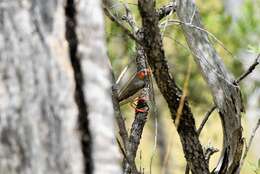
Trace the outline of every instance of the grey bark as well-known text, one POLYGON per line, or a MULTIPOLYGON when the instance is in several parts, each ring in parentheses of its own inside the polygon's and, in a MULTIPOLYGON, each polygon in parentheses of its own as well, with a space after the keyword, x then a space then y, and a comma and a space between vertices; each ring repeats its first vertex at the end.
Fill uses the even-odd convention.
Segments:
POLYGON ((241 157, 243 146, 242 134, 241 117, 241 111, 243 110, 243 106, 240 92, 239 88, 235 82, 234 84, 234 79, 226 69, 221 59, 213 47, 210 42, 207 34, 203 31, 189 26, 193 25, 200 28, 204 28, 203 27, 200 22, 199 15, 195 5, 191 0, 179 0, 178 3, 177 15, 183 23, 182 26, 187 42, 190 48, 194 55, 194 58, 204 78, 211 90, 214 100, 215 104, 217 105, 222 122, 224 135, 222 156, 220 160, 218 165, 215 170, 215 173, 234 173, 238 168, 241 157))
POLYGON ((106 54, 106 51, 104 35, 104 26, 103 17, 100 0, 89 0, 87 1, 78 1, 76 4, 77 14, 77 30, 76 30, 78 41, 78 48, 77 53, 81 66, 83 77, 83 83, 82 85, 86 103, 87 103, 88 111, 89 126, 91 131, 92 141, 92 153, 94 172, 96 174, 118 174, 122 172, 119 166, 119 152, 116 145, 114 130, 114 119, 113 121, 114 114, 111 95, 111 88, 112 84, 111 71, 109 60, 106 54))
POLYGON ((11 1, 5 0, 0 2, 0 112, 0 174, 60 174, 83 173, 83 157, 81 151, 80 137, 77 128, 77 108, 73 98, 74 84, 74 79, 68 56, 68 49, 65 38, 65 23, 63 1, 59 0, 36 1, 26 0, 15 0, 11 1))
POLYGON ((74 0, 21 0, 2 0, 0 4, 0 134, 0 174, 61 174, 74 174, 93 173, 97 174, 122 173, 117 161, 119 156, 114 139, 113 111, 111 95, 110 67, 105 48, 103 19, 100 1, 93 0, 87 1, 77 1, 77 7, 74 0))

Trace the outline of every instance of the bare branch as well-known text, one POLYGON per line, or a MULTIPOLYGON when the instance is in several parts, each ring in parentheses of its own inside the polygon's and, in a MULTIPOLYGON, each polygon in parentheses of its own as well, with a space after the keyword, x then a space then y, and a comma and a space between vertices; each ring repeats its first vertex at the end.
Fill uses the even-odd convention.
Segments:
MULTIPOLYGON (((188 27, 193 28, 200 31, 204 32, 213 38, 225 51, 233 57, 233 55, 231 51, 227 48, 225 47, 224 43, 223 43, 213 34, 207 30, 202 28, 203 27, 201 27, 194 25, 190 22, 185 22, 178 20, 177 20, 172 19, 168 21, 169 23, 176 24, 184 25, 188 27)), ((161 24, 164 28, 166 24, 167 26, 168 24, 168 23, 162 22, 161 24)), ((191 19, 193 19, 194 19, 195 13, 191 14, 193 15, 191 19)), ((190 20, 192 21, 194 20, 190 20)))
POLYGON ((247 156, 249 150, 251 146, 253 140, 255 136, 256 132, 258 129, 260 125, 260 118, 259 118, 257 123, 251 134, 249 141, 249 142, 245 147, 245 151, 243 155, 243 157, 240 164, 240 169, 241 169, 244 163, 245 159, 247 156))
POLYGON ((200 126, 197 131, 197 132, 199 136, 205 124, 214 110, 218 107, 214 106, 208 111, 206 112, 208 113, 206 113, 202 122, 200 125, 200 126))
POLYGON ((234 82, 238 84, 239 83, 250 74, 251 74, 259 63, 260 59, 260 55, 259 53, 255 60, 253 64, 249 67, 247 71, 242 74, 242 75, 234 82))
POLYGON ((128 36, 139 44, 142 45, 142 42, 128 29, 115 17, 114 18, 113 14, 105 7, 103 8, 106 15, 109 19, 117 24, 128 36))
MULTIPOLYGON (((238 84, 243 80, 250 74, 251 74, 256 67, 259 63, 260 58, 260 54, 259 54, 252 65, 248 68, 248 70, 244 72, 241 76, 236 79, 238 80, 235 80, 235 83, 238 84)), ((198 135, 199 135, 202 130, 204 126, 211 114, 217 107, 215 104, 208 112, 207 110, 207 112, 198 130, 197 129, 198 135)))
POLYGON ((128 135, 125 123, 125 121, 121 113, 120 107, 118 99, 118 91, 116 86, 114 84, 112 87, 112 97, 113 105, 116 117, 117 124, 119 129, 119 133, 123 142, 124 147, 126 150, 128 139, 128 135))
POLYGON ((124 4, 125 9, 126 13, 122 18, 122 19, 126 21, 132 29, 134 33, 135 34, 138 30, 138 28, 133 16, 133 15, 127 4, 124 4))
POLYGON ((215 103, 219 110, 219 114, 221 118, 223 126, 224 138, 222 155, 216 168, 215 172, 225 173, 229 174, 235 171, 239 164, 242 153, 243 144, 242 139, 241 113, 243 110, 243 105, 241 97, 241 93, 239 87, 233 83, 235 78, 229 73, 224 64, 209 40, 209 33, 203 27, 200 21, 199 11, 193 12, 197 8, 192 0, 178 0, 177 7, 177 13, 187 42, 191 51, 195 54, 194 58, 199 68, 213 95, 215 103))

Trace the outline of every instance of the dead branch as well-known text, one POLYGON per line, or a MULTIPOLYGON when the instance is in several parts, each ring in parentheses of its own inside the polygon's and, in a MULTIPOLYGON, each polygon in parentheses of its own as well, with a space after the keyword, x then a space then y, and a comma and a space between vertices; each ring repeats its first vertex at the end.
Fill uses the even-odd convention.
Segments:
POLYGON ((200 69, 202 74, 204 78, 211 90, 215 103, 219 110, 219 112, 223 125, 224 140, 224 144, 222 154, 217 167, 216 166, 215 172, 225 173, 229 174, 235 171, 239 165, 240 159, 242 154, 243 144, 242 137, 241 114, 243 107, 240 90, 238 86, 233 84, 234 79, 230 73, 228 72, 216 51, 210 42, 208 35, 205 31, 196 29, 189 26, 195 26, 198 28, 203 29, 200 20, 199 13, 193 1, 189 0, 178 0, 177 7, 177 14, 179 18, 183 23, 181 25, 188 44, 191 51, 197 56, 194 56, 195 61, 200 69))
MULTIPOLYGON (((252 65, 239 77, 235 81, 235 82, 233 83, 238 84, 243 80, 250 74, 254 71, 256 67, 259 63, 260 57, 260 53, 256 58, 252 65)), ((213 111, 217 108, 215 104, 209 111, 207 111, 206 115, 205 115, 203 120, 198 130, 197 131, 199 135, 202 130, 205 124, 213 111)))
POLYGON ((208 111, 206 112, 208 113, 206 113, 202 122, 200 125, 200 126, 197 131, 197 132, 199 136, 204 126, 212 113, 212 112, 218 107, 214 106, 208 111))

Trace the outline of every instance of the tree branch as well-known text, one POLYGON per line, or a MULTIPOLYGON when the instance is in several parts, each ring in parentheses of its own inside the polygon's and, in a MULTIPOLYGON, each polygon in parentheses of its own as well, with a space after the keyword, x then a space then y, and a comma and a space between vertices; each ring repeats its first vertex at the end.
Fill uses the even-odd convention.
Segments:
POLYGON ((138 30, 138 28, 133 16, 133 15, 127 4, 124 4, 125 9, 126 13, 126 14, 121 18, 126 21, 132 29, 134 34, 135 35, 138 30))
POLYGON ((123 117, 121 112, 119 103, 118 98, 118 90, 115 84, 112 87, 112 97, 113 105, 115 113, 115 115, 119 131, 119 134, 122 140, 124 148, 127 149, 128 137, 127 129, 126 128, 125 121, 123 117))
MULTIPOLYGON (((144 76, 144 87, 142 90, 142 94, 143 98, 139 96, 138 102, 136 107, 135 118, 132 124, 129 139, 127 150, 127 153, 130 160, 134 162, 136 157, 136 153, 138 148, 146 121, 148 113, 149 108, 147 104, 146 98, 147 98, 147 89, 149 82, 148 76, 144 76)), ((142 47, 138 45, 137 46, 136 50, 137 54, 136 59, 137 70, 138 72, 148 68, 146 64, 146 56, 142 47)), ((131 173, 131 171, 128 165, 127 165, 123 168, 125 168, 125 173, 131 173)), ((135 34, 138 36, 138 33, 135 34)))
POLYGON ((259 53, 255 60, 253 64, 249 67, 247 71, 242 74, 235 82, 237 85, 239 83, 250 74, 251 74, 259 63, 260 59, 260 55, 259 53))
MULTIPOLYGON (((260 57, 260 53, 256 58, 254 62, 241 76, 237 78, 237 80, 233 83, 238 84, 243 80, 250 74, 254 71, 256 67, 259 63, 260 57)), ((211 114, 217 107, 215 104, 209 111, 207 111, 206 115, 205 115, 203 120, 198 130, 197 131, 199 135, 202 130, 204 126, 211 114)))
MULTIPOLYGON (((160 90, 167 102, 171 112, 173 120, 175 118, 182 92, 176 84, 174 79, 170 75, 166 59, 162 45, 162 41, 158 24, 159 17, 156 15, 155 6, 155 2, 151 0, 149 1, 139 0, 138 4, 142 19, 144 35, 143 43, 145 44, 145 48, 144 48, 148 58, 148 62, 153 70, 153 74, 156 80, 158 86, 160 90)), ((185 100, 181 120, 180 118, 180 123, 177 129, 180 136, 184 151, 186 159, 191 167, 192 172, 196 174, 209 173, 209 170, 205 160, 201 144, 200 143, 196 131, 194 119, 188 104, 187 100, 185 100)))
POLYGON ((117 24, 128 36, 139 44, 142 45, 142 42, 137 38, 136 37, 132 32, 128 29, 115 17, 113 15, 107 8, 108 7, 104 7, 103 9, 106 15, 109 19, 117 24))
POLYGON ((183 23, 181 25, 188 44, 191 50, 194 54, 195 61, 200 69, 202 74, 204 78, 211 90, 216 106, 218 107, 223 126, 224 142, 223 148, 222 155, 217 167, 216 166, 215 172, 225 173, 229 174, 235 171, 239 165, 242 153, 243 145, 242 137, 241 114, 243 107, 240 90, 238 86, 233 83, 234 79, 227 70, 224 65, 216 51, 211 44, 208 37, 208 34, 202 30, 195 29, 185 24, 187 23, 198 28, 202 29, 203 27, 200 22, 199 14, 195 5, 191 0, 178 0, 177 7, 177 14, 179 18, 183 23))
POLYGON ((197 132, 199 136, 204 126, 212 113, 217 107, 215 106, 213 106, 205 115, 203 120, 201 124, 200 125, 200 126, 197 131, 197 132))

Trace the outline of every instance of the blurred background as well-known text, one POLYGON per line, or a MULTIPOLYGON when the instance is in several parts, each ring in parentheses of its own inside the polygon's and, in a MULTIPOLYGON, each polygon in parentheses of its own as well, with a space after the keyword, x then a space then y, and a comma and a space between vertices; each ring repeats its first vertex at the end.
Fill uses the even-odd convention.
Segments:
MULTIPOLYGON (((243 73, 254 61, 257 55, 260 51, 260 0, 202 0, 196 0, 195 2, 199 10, 204 27, 225 45, 225 49, 221 44, 211 37, 211 40, 224 62, 227 68, 237 77, 243 73)), ((155 92, 156 107, 158 112, 158 117, 149 116, 147 121, 138 152, 137 159, 138 167, 144 170, 144 173, 153 173, 180 174, 184 173, 186 164, 178 134, 172 120, 166 103, 155 85, 154 84, 155 92), (157 132, 155 128, 157 123, 157 132), (152 158, 152 167, 150 168, 152 158)), ((183 85, 187 70, 189 58, 192 62, 191 75, 189 82, 189 102, 196 121, 196 126, 199 126, 205 114, 213 105, 213 101, 210 93, 190 53, 179 25, 172 25, 165 28, 163 36, 164 46, 169 66, 172 74, 181 88, 183 85)), ((125 66, 135 59, 135 43, 130 39, 113 23, 108 19, 106 19, 106 32, 108 48, 108 52, 116 78, 125 66)), ((257 67, 255 71, 246 78, 240 85, 243 95, 246 111, 243 115, 242 120, 244 131, 244 136, 248 141, 254 125, 260 116, 260 67, 257 67)), ((221 150, 222 142, 222 129, 220 120, 215 110, 206 124, 200 136, 201 143, 206 146, 211 145, 221 150)), ((242 170, 242 174, 251 174, 260 173, 258 167, 258 161, 260 157, 260 131, 258 131, 242 170)), ((127 3, 132 11, 139 27, 141 24, 136 0, 124 0, 114 5, 112 11, 124 13, 124 8, 123 3, 127 3)), ((123 106, 122 110, 127 123, 128 128, 130 130, 134 115, 134 110, 129 104, 123 106)), ((211 157, 210 164, 212 170, 219 158, 220 151, 211 157)), ((157 7, 168 4, 170 0, 157 0, 157 7)), ((174 14, 167 19, 177 19, 176 15, 174 14)), ((165 22, 166 18, 160 21, 165 22)))

